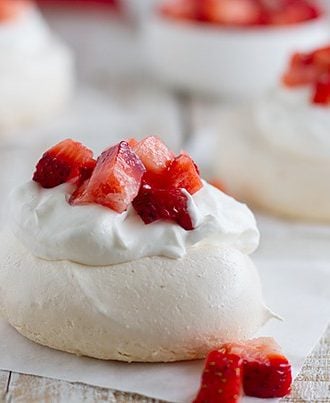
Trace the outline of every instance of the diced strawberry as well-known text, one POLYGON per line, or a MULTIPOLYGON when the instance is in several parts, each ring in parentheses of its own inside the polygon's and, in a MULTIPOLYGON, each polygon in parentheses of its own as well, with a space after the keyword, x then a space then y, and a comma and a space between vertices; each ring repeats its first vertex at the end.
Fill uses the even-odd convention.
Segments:
POLYGON ((255 0, 203 0, 203 12, 206 20, 215 23, 232 26, 253 25, 260 23, 261 14, 262 10, 255 0))
POLYGON ((141 186, 141 188, 137 197, 133 201, 133 206, 146 225, 149 224, 160 219, 175 221, 182 227, 187 230, 193 230, 193 225, 188 210, 188 199, 181 189, 162 189, 152 188, 147 185, 141 186))
POLYGON ((286 358, 281 352, 280 348, 272 338, 267 337, 263 337, 240 343, 233 343, 224 345, 219 351, 229 352, 243 358, 243 365, 242 369, 243 377, 243 387, 245 395, 263 398, 268 398, 283 397, 289 393, 292 381, 291 366, 286 358))
POLYGON ((90 175, 95 166, 95 161, 93 158, 93 152, 80 143, 69 139, 67 139, 59 143, 44 153, 37 165, 33 176, 33 180, 45 188, 52 188, 64 183, 67 182, 77 183, 90 175))
POLYGON ((133 148, 138 144, 138 140, 134 139, 136 138, 131 138, 127 140, 126 140, 128 144, 131 148, 133 148))
POLYGON ((174 154, 167 147, 158 137, 153 136, 149 136, 136 144, 133 149, 143 163, 147 171, 158 174, 165 170, 169 162, 174 158, 174 154))
POLYGON ((311 20, 316 18, 320 16, 320 11, 317 6, 308 1, 302 0, 277 0, 277 3, 273 2, 274 6, 271 10, 270 8, 269 19, 270 23, 274 25, 287 25, 299 23, 305 21, 311 20))
POLYGON ((163 16, 168 17, 175 19, 182 20, 198 20, 199 16, 199 11, 201 0, 167 0, 160 6, 160 12, 163 16))
POLYGON ((330 70, 328 74, 324 74, 319 78, 315 84, 314 95, 313 93, 312 101, 314 104, 318 104, 326 106, 330 106, 330 70))
POLYGON ((309 53, 295 53, 291 58, 289 66, 282 79, 283 83, 288 86, 291 87, 313 84, 320 79, 320 77, 330 73, 330 46, 326 46, 309 53))
POLYGON ((12 19, 14 19, 22 13, 29 6, 31 6, 31 2, 28 0, 1 0, 0 3, 0 21, 4 21, 12 19))
POLYGON ((178 188, 184 188, 191 194, 195 193, 202 188, 203 185, 200 177, 198 167, 188 154, 182 153, 172 161, 168 168, 168 170, 165 175, 166 175, 167 181, 169 187, 178 188))
POLYGON ((310 53, 295 53, 292 57, 289 66, 287 70, 284 74, 282 78, 283 83, 287 86, 292 87, 298 86, 305 85, 312 83, 316 80, 317 76, 317 71, 314 65, 313 55, 310 53))
POLYGON ((120 213, 126 210, 138 193, 141 184, 141 180, 145 170, 144 166, 139 158, 130 147, 127 142, 123 141, 118 144, 104 151, 98 159, 93 173, 88 182, 83 184, 83 188, 76 191, 70 201, 73 205, 81 204, 96 203, 110 208, 120 213))
POLYGON ((317 51, 314 51, 312 56, 313 58, 313 62, 315 65, 319 73, 321 74, 330 72, 330 46, 328 46, 315 50, 317 51))
POLYGON ((239 401, 241 393, 241 374, 242 360, 238 355, 232 354, 225 351, 216 351, 209 352, 205 365, 200 389, 193 403, 235 403, 239 401))

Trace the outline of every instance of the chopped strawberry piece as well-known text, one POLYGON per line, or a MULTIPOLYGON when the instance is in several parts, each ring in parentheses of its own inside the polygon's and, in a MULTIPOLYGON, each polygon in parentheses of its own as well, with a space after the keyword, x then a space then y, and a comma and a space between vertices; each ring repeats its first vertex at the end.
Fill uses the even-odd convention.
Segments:
POLYGON ((242 369, 243 377, 243 387, 245 395, 263 398, 268 398, 283 397, 289 393, 292 381, 291 366, 286 358, 281 352, 280 348, 272 338, 267 337, 263 337, 240 343, 225 344, 220 350, 240 356, 243 360, 243 365, 242 369))
POLYGON ((199 16, 199 10, 200 6, 199 3, 202 3, 198 0, 167 0, 162 4, 160 8, 160 12, 163 16, 175 19, 184 20, 197 20, 199 16))
POLYGON ((82 178, 84 179, 90 175, 95 166, 95 161, 93 158, 93 152, 80 143, 69 139, 67 139, 59 143, 44 153, 37 165, 33 176, 33 180, 45 188, 52 188, 64 183, 67 182, 78 183, 82 178))
POLYGON ((314 50, 312 57, 313 57, 313 61, 316 67, 320 74, 330 72, 330 46, 328 46, 316 50, 315 52, 314 50))
POLYGON ((326 77, 330 71, 330 46, 326 46, 309 53, 295 53, 292 57, 288 68, 282 78, 283 83, 287 86, 291 87, 315 84, 316 83, 315 93, 313 98, 313 102, 327 104, 326 97, 327 99, 327 81, 326 77))
POLYGON ((291 87, 306 85, 314 82, 317 77, 317 71, 314 65, 313 55, 309 53, 295 53, 292 57, 289 66, 282 79, 283 83, 288 86, 291 87))
POLYGON ((171 162, 165 175, 166 175, 168 184, 169 187, 180 188, 184 188, 191 194, 195 193, 202 188, 203 185, 200 177, 198 167, 188 154, 182 153, 171 162))
POLYGON ((314 93, 312 98, 312 102, 315 104, 325 105, 326 106, 330 105, 330 70, 328 74, 326 74, 322 75, 317 81, 315 85, 315 88, 314 93))
POLYGON ((129 138, 131 139, 126 140, 128 144, 131 148, 134 148, 138 143, 138 141, 134 138, 129 138))
POLYGON ((237 355, 224 351, 211 351, 207 357, 203 374, 201 386, 197 396, 194 401, 194 403, 234 403, 238 402, 241 394, 241 375, 242 359, 237 355))
POLYGON ((270 15, 270 23, 274 25, 288 25, 310 20, 317 18, 320 15, 320 11, 317 6, 308 1, 296 0, 281 0, 276 2, 270 3, 274 6, 270 10, 269 17, 270 15))
POLYGON ((31 6, 31 2, 28 0, 1 0, 0 5, 0 22, 3 21, 14 19, 19 16, 22 12, 24 12, 27 7, 31 6))
POLYGON ((147 185, 143 185, 140 190, 138 196, 134 199, 133 204, 135 209, 146 225, 149 224, 160 219, 175 221, 186 230, 193 230, 193 225, 188 210, 188 199, 181 189, 154 189, 147 185))
POLYGON ((166 0, 160 9, 161 14, 174 19, 183 20, 192 20, 209 22, 227 26, 244 26, 267 25, 288 25, 318 18, 322 13, 317 4, 312 0, 166 0))
POLYGON ((104 151, 98 159, 92 175, 88 181, 82 185, 83 189, 78 189, 71 198, 70 202, 75 205, 80 204, 96 203, 110 208, 120 213, 126 210, 138 193, 145 169, 142 163, 138 157, 130 147, 127 142, 123 141, 118 144, 104 151))
POLYGON ((259 23, 261 16, 261 7, 253 0, 203 0, 203 12, 206 19, 211 22, 226 25, 236 26, 237 25, 254 25, 259 23))
POLYGON ((143 163, 147 171, 158 174, 166 169, 168 163, 174 158, 174 154, 167 147, 159 138, 154 136, 150 136, 137 143, 133 148, 135 152, 139 157, 143 163))

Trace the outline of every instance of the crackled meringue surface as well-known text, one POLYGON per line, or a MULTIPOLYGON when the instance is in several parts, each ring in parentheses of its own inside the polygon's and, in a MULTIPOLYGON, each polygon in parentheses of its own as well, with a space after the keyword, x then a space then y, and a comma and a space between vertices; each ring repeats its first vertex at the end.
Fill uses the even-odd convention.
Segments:
POLYGON ((148 256, 163 256, 171 258, 179 258, 184 256, 190 246, 203 242, 218 246, 228 245, 248 254, 257 248, 259 241, 259 234, 253 214, 246 207, 205 182, 201 190, 192 196, 186 193, 189 198, 188 208, 195 227, 194 231, 187 231, 173 222, 159 221, 146 226, 131 205, 127 212, 120 214, 99 205, 72 206, 67 202, 70 192, 70 185, 64 185, 48 190, 31 181, 19 187, 12 193, 9 203, 11 225, 16 236, 35 256, 50 260, 68 260, 92 266, 114 265, 148 256))
POLYGON ((50 31, 36 8, 31 4, 14 18, 0 23, 0 51, 2 56, 0 60, 0 90, 2 95, 0 101, 0 134, 5 135, 19 128, 31 125, 44 120, 57 113, 66 103, 71 96, 73 81, 73 59, 71 53, 50 31))
POLYGON ((250 106, 242 107, 226 113, 222 116, 216 170, 231 194, 247 203, 282 216, 317 221, 330 221, 330 192, 326 179, 330 174, 330 109, 325 106, 312 105, 308 89, 290 89, 279 88, 270 92, 250 106))
POLYGON ((159 256, 147 257, 121 264, 103 267, 90 267, 67 261, 48 261, 34 257, 10 232, 5 231, 0 236, 1 247, 0 252, 0 311, 5 319, 23 335, 40 344, 79 355, 85 355, 103 359, 150 362, 172 361, 202 358, 212 348, 224 341, 250 338, 272 315, 263 303, 260 282, 257 272, 250 258, 229 245, 217 246, 207 244, 190 247, 185 256, 175 260, 159 256))

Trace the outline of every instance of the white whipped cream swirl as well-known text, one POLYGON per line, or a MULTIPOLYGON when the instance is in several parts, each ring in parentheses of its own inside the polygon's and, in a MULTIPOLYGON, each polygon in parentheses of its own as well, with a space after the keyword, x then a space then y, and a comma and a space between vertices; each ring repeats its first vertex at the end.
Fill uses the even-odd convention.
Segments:
POLYGON ((149 256, 164 256, 170 258, 179 258, 185 255, 188 248, 201 243, 220 245, 232 245, 244 253, 251 253, 257 248, 259 241, 259 234, 254 217, 248 208, 205 182, 202 189, 189 198, 188 207, 195 229, 191 231, 186 231, 175 223, 160 220, 146 226, 132 207, 120 214, 110 209, 99 205, 71 206, 67 201, 71 186, 66 184, 52 189, 43 189, 37 184, 31 181, 15 189, 11 196, 9 206, 9 216, 15 236, 36 256, 48 260, 67 260, 93 266, 111 265, 130 261, 149 256))

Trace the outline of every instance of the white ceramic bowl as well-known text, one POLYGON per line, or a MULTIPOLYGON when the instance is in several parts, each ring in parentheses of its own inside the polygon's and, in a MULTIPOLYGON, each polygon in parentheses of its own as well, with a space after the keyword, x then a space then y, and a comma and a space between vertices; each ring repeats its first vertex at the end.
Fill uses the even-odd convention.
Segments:
POLYGON ((187 23, 168 19, 155 14, 149 21, 144 24, 144 38, 153 73, 162 81, 180 89, 208 93, 222 96, 226 98, 248 98, 260 95, 263 91, 272 86, 277 82, 287 63, 289 55, 296 50, 309 50, 327 42, 330 36, 329 21, 322 18, 317 20, 286 27, 230 28, 217 27, 205 24, 187 23))

